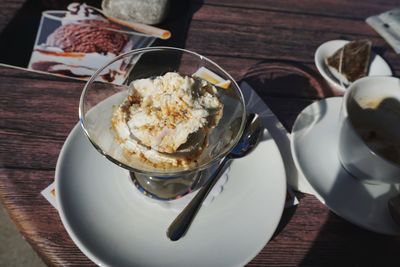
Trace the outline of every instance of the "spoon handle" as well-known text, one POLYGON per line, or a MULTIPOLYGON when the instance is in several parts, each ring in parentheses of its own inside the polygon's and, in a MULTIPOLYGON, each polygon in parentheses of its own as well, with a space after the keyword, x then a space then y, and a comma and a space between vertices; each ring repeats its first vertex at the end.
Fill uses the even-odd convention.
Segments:
POLYGON ((175 241, 181 238, 186 232, 201 206, 203 202, 213 187, 221 176, 221 172, 224 166, 230 159, 227 155, 222 161, 211 177, 207 181, 204 185, 190 202, 175 219, 170 225, 167 231, 167 235, 171 241, 175 241))
POLYGON ((138 23, 130 22, 111 17, 107 16, 108 19, 113 22, 129 28, 136 31, 160 38, 165 40, 170 38, 171 36, 171 32, 167 30, 155 27, 150 25, 138 23))

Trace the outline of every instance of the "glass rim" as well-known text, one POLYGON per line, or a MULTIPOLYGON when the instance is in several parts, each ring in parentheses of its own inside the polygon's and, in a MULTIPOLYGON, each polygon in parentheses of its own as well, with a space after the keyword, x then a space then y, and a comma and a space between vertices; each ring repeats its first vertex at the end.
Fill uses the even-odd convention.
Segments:
POLYGON ((245 100, 242 92, 239 86, 232 76, 216 63, 208 58, 197 53, 186 49, 173 47, 161 46, 154 47, 151 47, 135 49, 122 54, 109 61, 97 70, 86 83, 81 94, 79 104, 79 120, 81 127, 91 143, 101 154, 114 163, 130 171, 151 176, 155 176, 166 179, 172 179, 176 176, 187 174, 192 172, 205 170, 213 164, 223 158, 236 146, 243 134, 246 123, 247 113, 245 105, 245 100), (125 164, 114 158, 101 148, 91 137, 89 132, 86 127, 85 116, 84 100, 89 87, 106 67, 127 56, 142 54, 148 52, 163 51, 167 51, 167 50, 186 53, 190 54, 210 63, 227 76, 233 84, 239 96, 241 104, 243 105, 243 111, 241 119, 241 124, 232 144, 217 156, 205 163, 195 167, 196 168, 174 171, 170 171, 163 169, 151 171, 141 170, 125 164))

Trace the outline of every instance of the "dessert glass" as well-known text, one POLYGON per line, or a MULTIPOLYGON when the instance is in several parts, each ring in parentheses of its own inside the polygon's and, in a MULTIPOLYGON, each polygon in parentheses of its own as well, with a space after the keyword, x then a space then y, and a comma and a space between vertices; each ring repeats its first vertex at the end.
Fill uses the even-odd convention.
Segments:
POLYGON ((133 50, 117 57, 96 71, 88 81, 83 90, 80 101, 79 110, 80 123, 87 137, 97 150, 112 162, 129 171, 132 180, 136 187, 145 194, 156 199, 169 200, 178 198, 200 187, 208 177, 208 172, 225 156, 232 150, 239 140, 243 132, 246 118, 245 104, 240 88, 232 77, 218 65, 204 56, 184 49, 168 47, 152 47, 133 50), (111 126, 111 119, 114 108, 120 105, 128 95, 129 85, 133 80, 163 75, 168 72, 177 72, 182 75, 190 76, 202 67, 206 68, 230 83, 228 90, 217 87, 217 95, 224 106, 223 115, 216 127, 211 129, 207 137, 207 144, 201 153, 196 159, 196 165, 162 168, 155 167, 145 162, 136 155, 129 155, 117 141, 111 126), (122 85, 104 82, 101 76, 104 71, 112 65, 130 64, 134 67, 130 69, 128 77, 122 85))

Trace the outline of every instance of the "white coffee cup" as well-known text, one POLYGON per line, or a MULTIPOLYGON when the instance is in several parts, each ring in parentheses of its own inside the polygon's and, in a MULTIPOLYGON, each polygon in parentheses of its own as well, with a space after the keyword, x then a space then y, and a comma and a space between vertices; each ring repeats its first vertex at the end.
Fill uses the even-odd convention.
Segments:
POLYGON ((366 77, 352 83, 345 93, 342 104, 340 117, 339 148, 339 159, 343 167, 353 176, 363 181, 370 183, 400 183, 400 80, 393 77, 366 77))

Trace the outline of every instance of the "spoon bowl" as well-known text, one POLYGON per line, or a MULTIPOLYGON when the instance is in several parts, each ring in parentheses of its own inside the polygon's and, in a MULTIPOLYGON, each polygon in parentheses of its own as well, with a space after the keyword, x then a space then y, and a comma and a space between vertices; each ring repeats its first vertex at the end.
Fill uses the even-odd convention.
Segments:
POLYGON ((263 132, 263 128, 261 126, 261 120, 258 114, 252 113, 248 116, 246 123, 245 129, 241 138, 238 143, 228 155, 231 159, 237 158, 241 158, 249 153, 255 148, 259 141, 261 137, 263 132))

